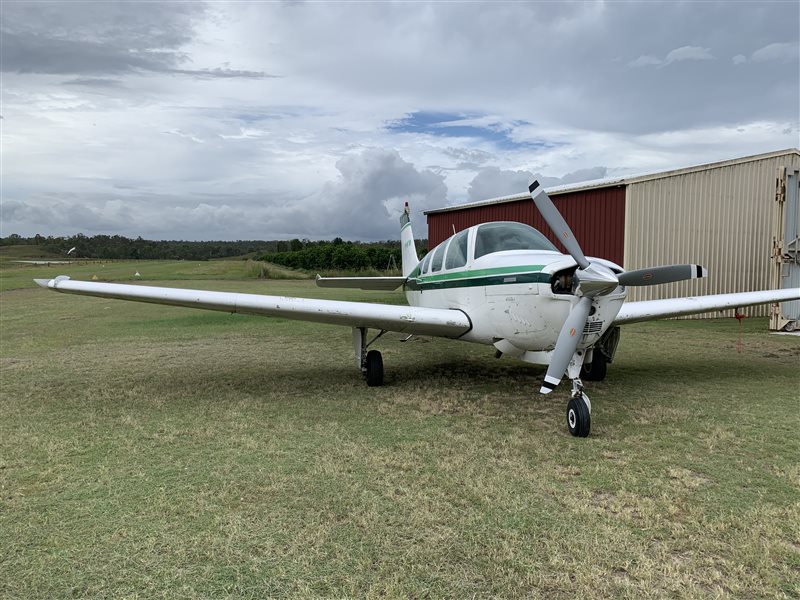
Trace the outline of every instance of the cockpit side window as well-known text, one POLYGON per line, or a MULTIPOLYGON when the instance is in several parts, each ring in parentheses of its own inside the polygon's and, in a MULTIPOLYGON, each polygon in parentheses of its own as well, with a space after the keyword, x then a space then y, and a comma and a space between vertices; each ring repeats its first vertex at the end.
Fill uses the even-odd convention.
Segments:
POLYGON ((426 273, 432 257, 432 253, 430 251, 424 258, 421 265, 420 270, 420 274, 422 275, 426 273))
POLYGON ((465 266, 467 262, 467 247, 469 230, 463 230, 451 239, 447 252, 445 262, 445 269, 451 269, 465 266))
POLYGON ((434 255, 432 261, 431 268, 431 272, 435 272, 440 271, 442 267, 445 250, 447 243, 446 242, 439 245, 434 251, 434 255))
POLYGON ((534 250, 557 251, 556 247, 542 234, 535 229, 525 224, 513 222, 500 222, 498 223, 488 223, 480 226, 477 230, 475 248, 475 258, 496 252, 511 250, 534 250))

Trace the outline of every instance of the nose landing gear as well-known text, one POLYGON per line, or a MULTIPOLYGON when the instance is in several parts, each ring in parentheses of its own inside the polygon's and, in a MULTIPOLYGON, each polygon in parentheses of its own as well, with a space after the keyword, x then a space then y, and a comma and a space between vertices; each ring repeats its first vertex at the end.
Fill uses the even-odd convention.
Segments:
POLYGON ((570 434, 577 437, 588 437, 591 425, 591 403, 588 397, 583 391, 583 385, 580 379, 577 378, 572 380, 572 395, 567 407, 567 423, 570 434))

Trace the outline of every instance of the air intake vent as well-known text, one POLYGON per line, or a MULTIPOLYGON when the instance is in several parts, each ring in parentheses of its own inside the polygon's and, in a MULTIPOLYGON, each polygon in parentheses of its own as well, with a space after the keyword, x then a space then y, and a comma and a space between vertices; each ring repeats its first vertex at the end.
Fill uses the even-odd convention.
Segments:
POLYGON ((602 321, 588 321, 585 327, 583 336, 584 338, 590 335, 599 333, 602 331, 603 323, 602 321))

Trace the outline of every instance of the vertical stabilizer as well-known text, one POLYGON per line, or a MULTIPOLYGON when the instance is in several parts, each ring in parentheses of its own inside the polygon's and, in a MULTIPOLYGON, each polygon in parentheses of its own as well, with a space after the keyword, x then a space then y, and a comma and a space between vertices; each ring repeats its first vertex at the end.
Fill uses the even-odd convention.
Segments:
POLYGON ((407 201, 400 219, 401 227, 402 270, 402 274, 405 278, 412 272, 419 262, 416 250, 410 219, 410 209, 407 201))

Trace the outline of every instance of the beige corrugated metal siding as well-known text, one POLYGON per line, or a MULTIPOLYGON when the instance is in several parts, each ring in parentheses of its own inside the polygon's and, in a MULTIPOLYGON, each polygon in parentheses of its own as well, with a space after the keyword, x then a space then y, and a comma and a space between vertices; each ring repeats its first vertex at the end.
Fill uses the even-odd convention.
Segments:
MULTIPOLYGON (((629 300, 639 300, 769 289, 771 265, 770 258, 774 225, 773 216, 777 167, 782 166, 797 168, 800 164, 800 155, 795 151, 780 155, 688 170, 655 178, 629 181, 626 192, 624 268, 631 269, 678 263, 699 263, 710 271, 707 279, 649 287, 629 288, 629 300)), ((769 305, 745 309, 745 313, 754 316, 769 316, 769 305)))

